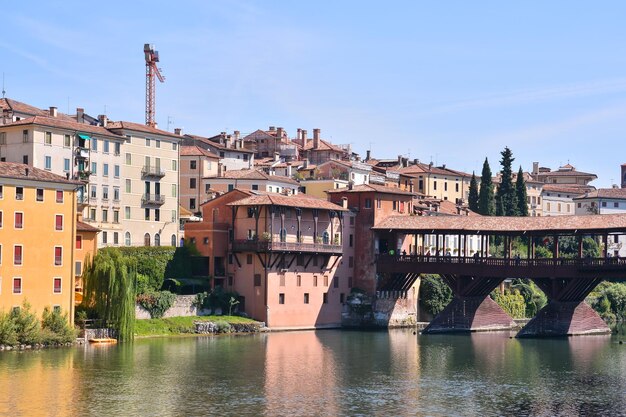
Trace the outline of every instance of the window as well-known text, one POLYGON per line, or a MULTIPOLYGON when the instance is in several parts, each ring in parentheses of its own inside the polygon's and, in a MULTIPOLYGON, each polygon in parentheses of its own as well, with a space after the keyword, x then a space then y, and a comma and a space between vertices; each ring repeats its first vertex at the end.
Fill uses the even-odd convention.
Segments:
POLYGON ((191 170, 195 170, 197 165, 196 166, 196 162, 195 160, 191 160, 190 163, 190 168, 191 170))
POLYGON ((607 202, 603 201, 602 203, 602 207, 607 207, 607 202))
MULTIPOLYGON (((354 216, 350 216, 349 219, 349 224, 350 226, 354 226, 354 216)), ((381 201, 379 200, 377 200, 377 203, 381 201)), ((380 208, 379 206, 376 208, 380 208)))
POLYGON ((116 201, 116 202, 120 200, 120 191, 119 187, 114 187, 113 190, 114 194, 113 196, 113 200, 116 201))
POLYGON ((59 214, 55 215, 55 230, 59 231, 63 230, 63 215, 62 215, 59 214))
MULTIPOLYGON (((228 184, 228 191, 232 191, 234 188, 234 184, 228 184)), ((271 187, 269 187, 270 189, 269 191, 271 192, 271 187)))
POLYGON ((317 287, 318 283, 318 277, 319 276, 315 275, 313 277, 313 286, 316 287, 317 287))
POLYGON ((91 141, 91 150, 93 151, 97 151, 98 149, 98 140, 96 138, 92 138, 91 141))
POLYGON ((82 249, 83 245, 82 241, 82 237, 81 235, 77 235, 76 237, 75 248, 78 250, 82 249))
POLYGON ((149 221, 150 219, 150 210, 149 208, 145 208, 144 215, 144 220, 149 221))
POLYGON ((0 185, 0 199, 4 198, 3 197, 3 185, 0 185))
POLYGON ((104 140, 103 143, 103 152, 105 153, 109 153, 110 146, 110 142, 108 140, 104 140))
POLYGON ((103 223, 107 223, 108 221, 108 211, 107 209, 103 209, 102 212, 102 221, 103 223))
POLYGON ((96 185, 90 185, 90 198, 94 199, 97 198, 97 192, 96 185))
POLYGON ((89 218, 91 221, 95 221, 96 215, 96 209, 94 208, 90 208, 90 213, 89 218))
POLYGON ((219 154, 220 158, 224 158, 225 157, 225 153, 222 151, 221 150, 219 154))
POLYGON ((353 279, 354 278, 350 277, 348 279, 348 287, 351 288, 353 287, 353 279))
POLYGON ((104 177, 108 177, 109 171, 109 164, 105 163, 103 165, 103 175, 104 177))
POLYGON ((283 293, 279 293, 279 304, 285 304, 285 294, 283 293))
POLYGON ((309 293, 304 293, 304 304, 309 304, 309 293))
POLYGON ((0 132, 0 145, 6 145, 6 132, 0 132))
POLYGON ((51 170, 52 168, 52 160, 51 156, 45 156, 45 170, 51 170))
POLYGON ((125 161, 126 165, 131 165, 132 163, 132 158, 131 153, 126 153, 125 156, 125 161))
POLYGON ((261 286, 261 275, 259 274, 254 274, 254 286, 257 287, 261 286))
POLYGON ((327 287, 328 287, 329 283, 329 280, 327 275, 326 274, 323 278, 324 282, 324 286, 327 287))
POLYGON ((27 143, 29 140, 29 135, 28 130, 23 130, 23 135, 22 140, 23 138, 23 143, 27 143))
POLYGON ((155 140, 155 146, 156 148, 160 148, 161 147, 160 144, 160 140, 155 140))
POLYGON ((13 293, 16 294, 21 294, 22 292, 22 278, 13 278, 13 293))
POLYGON ((328 293, 323 293, 323 304, 327 304, 328 302, 328 293))
POLYGON ((14 215, 14 228, 17 229, 23 229, 23 225, 24 215, 22 212, 15 212, 14 215))
POLYGON ((459 185, 457 182, 455 185, 455 191, 458 192, 459 192, 459 185))
POLYGON ((119 178, 120 176, 120 166, 118 165, 114 165, 114 176, 115 178, 119 178))
POLYGON ((22 265, 23 263, 23 247, 20 245, 15 245, 14 248, 14 265, 22 265))
POLYGON ((126 246, 130 246, 131 244, 131 236, 130 232, 126 232, 125 235, 125 244, 126 246))
POLYGON ((189 182, 190 189, 195 189, 196 187, 196 178, 190 178, 190 184, 189 182))
POLYGON ((196 208, 196 199, 194 198, 190 198, 190 202, 189 205, 191 210, 195 210, 196 208))
POLYGON ((445 180, 444 182, 444 191, 447 191, 448 187, 448 184, 445 180))
POLYGON ((154 245, 158 247, 159 245, 160 247, 160 234, 158 233, 156 233, 154 237, 154 245))
POLYGON ((102 237, 102 242, 103 244, 107 244, 108 242, 108 232, 104 231, 103 231, 101 235, 102 237))
POLYGON ((333 286, 334 288, 338 288, 339 286, 339 277, 337 276, 335 276, 333 280, 333 286))
POLYGON ((16 192, 16 200, 23 200, 23 187, 17 187, 15 188, 16 192))
POLYGON ((251 254, 247 254, 246 258, 246 262, 249 266, 250 265, 253 263, 253 255, 251 254))
POLYGON ((151 238, 149 233, 145 233, 144 238, 144 246, 150 246, 151 244, 151 238))
POLYGON ((92 162, 91 165, 91 172, 93 175, 97 175, 97 164, 96 162, 92 162))
POLYGON ((150 147, 150 142, 151 144, 150 138, 145 138, 145 145, 146 147, 150 147))
POLYGON ((301 287, 302 283, 302 279, 301 275, 297 275, 296 280, 296 285, 299 287, 301 287))
POLYGON ((115 142, 117 143, 114 143, 114 154, 115 156, 119 156, 121 152, 121 144, 119 142, 115 142))
POLYGON ((63 265, 62 264, 62 247, 58 246, 57 245, 54 249, 54 265, 57 266, 63 265))
POLYGON ((371 209, 372 207, 372 200, 370 198, 366 198, 365 201, 364 207, 367 209, 371 209))
POLYGON ((3 213, 4 212, 0 211, 0 228, 2 228, 3 224, 3 213))
POLYGON ((66 158, 64 158, 64 163, 63 168, 64 172, 69 172, 70 168, 70 159, 66 158))
POLYGON ((102 199, 104 200, 108 200, 109 197, 108 192, 108 186, 103 186, 102 189, 103 193, 102 194, 102 199))
POLYGON ((45 132, 45 135, 44 144, 50 146, 52 143, 52 133, 50 132, 45 132))
MULTIPOLYGON (((172 143, 172 150, 177 150, 177 143, 172 143)), ((173 246, 175 246, 174 244, 173 246)))
MULTIPOLYGON (((351 233, 349 236, 349 247, 353 247, 353 236, 351 233)), ((351 218, 352 220, 352 217, 351 218)))
POLYGON ((56 294, 60 294, 62 291, 62 282, 61 278, 54 278, 53 281, 53 292, 56 294))
MULTIPOLYGON (((177 221, 177 210, 172 210, 171 213, 171 221, 172 223, 176 223, 177 221)), ((174 246, 176 245, 171 245, 174 246)))
POLYGON ((619 202, 614 202, 614 208, 618 208, 619 206, 619 202))
POLYGON ((126 179, 125 182, 125 189, 126 193, 131 193, 131 179, 126 179))
POLYGON ((177 171, 177 160, 172 160, 172 171, 177 171))
POLYGON ((160 221, 160 209, 156 208, 158 209, 155 209, 155 213, 154 218, 155 221, 160 221))
POLYGON ((42 189, 37 189, 36 192, 36 200, 42 202, 40 201, 44 201, 44 190, 42 189))
POLYGON ((23 155, 23 164, 26 164, 27 166, 29 159, 28 155, 23 155))
POLYGON ((172 197, 176 197, 177 195, 177 188, 176 184, 172 184, 171 189, 171 191, 172 197))
POLYGON ((251 188, 251 189, 256 191, 257 190, 259 189, 258 184, 253 184, 251 188))
POLYGON ((340 293, 340 298, 339 300, 341 304, 343 304, 345 299, 345 295, 344 293, 340 293))
POLYGON ((82 274, 82 262, 80 261, 76 261, 75 264, 75 276, 81 276, 82 274))

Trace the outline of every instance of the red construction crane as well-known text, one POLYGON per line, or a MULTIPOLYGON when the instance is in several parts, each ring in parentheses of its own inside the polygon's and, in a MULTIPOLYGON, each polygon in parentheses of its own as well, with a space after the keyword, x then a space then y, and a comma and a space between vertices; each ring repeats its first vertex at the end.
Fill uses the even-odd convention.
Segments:
POLYGON ((146 125, 153 127, 156 127, 155 114, 155 101, 156 85, 155 76, 162 83, 165 79, 160 72, 160 70, 157 66, 159 59, 158 51, 154 50, 154 45, 148 44, 144 44, 144 50, 146 65, 146 125))

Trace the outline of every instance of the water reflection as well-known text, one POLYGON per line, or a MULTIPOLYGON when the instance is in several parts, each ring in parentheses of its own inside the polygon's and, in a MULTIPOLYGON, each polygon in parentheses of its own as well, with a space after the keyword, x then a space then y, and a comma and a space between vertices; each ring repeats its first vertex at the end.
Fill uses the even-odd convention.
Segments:
POLYGON ((137 341, 133 346, 86 347, 28 352, 2 352, 0 356, 0 415, 23 416, 54 415, 116 415, 133 416, 210 415, 325 416, 348 415, 390 415, 399 416, 434 415, 626 415, 626 346, 617 342, 622 336, 595 336, 548 340, 515 339, 505 332, 464 335, 415 335, 409 329, 388 332, 330 331, 274 333, 251 336, 154 339, 137 341))

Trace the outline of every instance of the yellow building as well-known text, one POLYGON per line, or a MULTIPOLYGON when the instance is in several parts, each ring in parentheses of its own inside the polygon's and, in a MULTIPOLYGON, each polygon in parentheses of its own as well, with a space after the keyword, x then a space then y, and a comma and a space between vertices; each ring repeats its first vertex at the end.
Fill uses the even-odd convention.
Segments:
POLYGON ((82 186, 82 183, 53 174, 47 171, 16 163, 0 162, 0 309, 6 312, 16 307, 20 307, 24 301, 28 301, 39 317, 46 306, 66 312, 73 323, 74 303, 74 273, 77 205, 76 198, 76 189, 82 186))
POLYGON ((408 191, 421 193, 428 197, 455 202, 467 202, 469 194, 469 186, 471 179, 471 174, 450 169, 445 166, 436 167, 431 164, 425 164, 417 162, 402 168, 398 168, 400 189, 408 191))
POLYGON ((320 179, 318 180, 312 179, 308 180, 304 180, 300 182, 301 192, 309 196, 323 199, 327 199, 326 191, 349 187, 348 186, 348 181, 339 179, 320 179))

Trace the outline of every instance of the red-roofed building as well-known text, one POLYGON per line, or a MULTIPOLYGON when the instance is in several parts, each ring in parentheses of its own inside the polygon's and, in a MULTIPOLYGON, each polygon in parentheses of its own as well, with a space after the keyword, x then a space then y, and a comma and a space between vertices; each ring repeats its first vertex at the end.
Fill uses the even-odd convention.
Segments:
POLYGON ((307 137, 307 130, 301 130, 299 132, 300 136, 291 141, 299 146, 300 159, 307 159, 310 163, 315 165, 323 163, 329 160, 339 160, 350 161, 352 154, 349 146, 345 146, 335 145, 326 140, 321 139, 321 130, 316 128, 317 129, 313 129, 313 138, 311 139, 307 137))
POLYGON ((198 213, 200 205, 211 198, 215 193, 208 187, 203 187, 203 178, 217 176, 219 171, 219 156, 207 150, 197 146, 180 146, 180 192, 179 199, 180 205, 194 213, 198 213))

